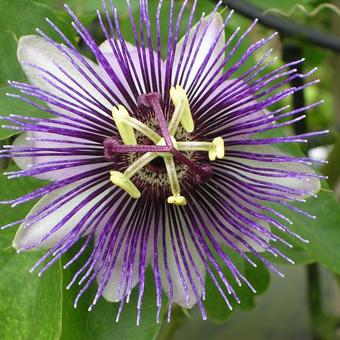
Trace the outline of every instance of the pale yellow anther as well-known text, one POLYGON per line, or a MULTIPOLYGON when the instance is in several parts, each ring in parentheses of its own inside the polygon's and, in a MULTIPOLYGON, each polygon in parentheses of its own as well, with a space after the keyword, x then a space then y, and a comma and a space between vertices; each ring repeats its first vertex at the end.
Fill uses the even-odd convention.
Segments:
POLYGON ((167 202, 170 204, 181 206, 187 205, 187 201, 186 201, 185 197, 181 196, 170 196, 169 198, 168 196, 167 202))
POLYGON ((119 187, 125 191, 133 198, 137 199, 141 197, 141 193, 138 189, 127 176, 120 172, 116 171, 111 171, 110 174, 110 178, 111 182, 119 187))
POLYGON ((214 139, 212 143, 215 145, 216 149, 217 158, 219 159, 223 159, 225 156, 225 150, 224 139, 222 137, 218 137, 214 139))
POLYGON ((112 111, 112 115, 117 128, 120 135, 124 144, 127 145, 137 145, 137 143, 134 130, 130 125, 126 123, 124 119, 126 119, 130 118, 130 116, 128 112, 124 106, 119 105, 117 109, 117 107, 114 107, 112 111))
POLYGON ((212 146, 213 146, 209 152, 209 157, 210 161, 213 161, 217 159, 215 158, 222 159, 225 157, 225 149, 224 142, 223 138, 219 137, 216 137, 212 142, 212 146))
POLYGON ((185 205, 187 204, 186 199, 180 194, 181 188, 180 190, 180 185, 177 174, 176 167, 174 160, 174 158, 172 155, 168 155, 164 157, 163 157, 165 164, 169 181, 172 194, 172 196, 168 197, 167 201, 169 204, 180 205, 185 205))
POLYGON ((183 105, 183 108, 181 114, 181 118, 180 120, 181 124, 186 131, 190 133, 194 131, 194 122, 191 111, 188 98, 186 93, 184 89, 179 85, 177 85, 176 88, 174 87, 171 88, 170 93, 171 98, 176 109, 179 105, 183 105))

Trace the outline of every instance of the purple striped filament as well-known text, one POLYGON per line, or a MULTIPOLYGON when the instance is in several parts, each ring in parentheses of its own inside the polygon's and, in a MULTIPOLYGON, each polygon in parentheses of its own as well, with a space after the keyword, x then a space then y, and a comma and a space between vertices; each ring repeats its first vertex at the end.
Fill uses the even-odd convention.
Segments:
POLYGON ((311 82, 300 88, 289 88, 290 80, 299 77, 308 78, 313 72, 299 74, 293 67, 304 60, 297 61, 272 70, 271 49, 252 67, 236 77, 251 56, 272 39, 274 35, 251 45, 237 62, 231 61, 255 25, 256 21, 241 35, 239 28, 226 40, 225 29, 232 17, 232 11, 224 20, 219 13, 220 3, 209 16, 203 16, 195 25, 193 21, 197 0, 191 4, 188 22, 182 19, 189 1, 184 1, 179 13, 175 14, 173 0, 171 6, 167 41, 162 41, 160 27, 162 4, 160 0, 155 18, 150 15, 147 1, 140 0, 138 23, 134 20, 131 4, 127 0, 134 45, 124 40, 117 11, 112 2, 97 16, 106 40, 100 47, 71 10, 65 6, 73 20, 73 26, 96 58, 96 63, 81 55, 68 39, 51 21, 47 21, 65 43, 59 45, 38 29, 39 36, 24 36, 19 41, 18 58, 31 84, 10 81, 11 86, 22 93, 13 96, 51 114, 53 118, 37 118, 15 115, 3 118, 9 123, 3 127, 23 132, 14 143, 1 151, 0 157, 12 157, 22 170, 5 174, 10 178, 29 176, 50 180, 48 185, 21 197, 1 202, 13 206, 40 198, 26 218, 3 227, 21 224, 12 245, 20 252, 44 248, 48 251, 32 270, 40 268, 40 275, 78 242, 82 243, 80 250, 64 268, 75 265, 94 239, 94 246, 85 262, 81 264, 69 286, 77 282, 82 286, 75 305, 87 289, 97 281, 97 291, 90 310, 101 296, 112 302, 120 302, 117 321, 133 289, 138 285, 138 324, 140 319, 145 283, 145 270, 150 265, 154 274, 159 321, 164 292, 168 297, 168 320, 174 303, 188 309, 198 304, 204 319, 205 279, 209 274, 226 303, 226 308, 231 308, 231 300, 239 301, 237 293, 224 275, 217 259, 222 260, 229 269, 236 283, 253 287, 234 264, 224 250, 227 245, 253 265, 248 253, 254 254, 272 270, 278 272, 260 253, 265 251, 291 261, 275 247, 275 242, 291 246, 274 233, 278 229, 303 240, 289 229, 290 220, 271 207, 281 205, 313 218, 290 203, 315 196, 320 189, 320 176, 313 171, 310 159, 291 156, 278 150, 274 145, 282 143, 305 142, 309 137, 326 132, 315 132, 297 136, 262 138, 258 134, 290 125, 304 118, 303 113, 321 102, 292 111, 285 107, 269 112, 270 108, 294 93, 317 82, 311 82), (180 39, 179 33, 181 25, 186 25, 186 34, 180 39), (153 22, 156 28, 154 37, 151 28, 153 22), (166 60, 160 55, 166 50, 166 60))

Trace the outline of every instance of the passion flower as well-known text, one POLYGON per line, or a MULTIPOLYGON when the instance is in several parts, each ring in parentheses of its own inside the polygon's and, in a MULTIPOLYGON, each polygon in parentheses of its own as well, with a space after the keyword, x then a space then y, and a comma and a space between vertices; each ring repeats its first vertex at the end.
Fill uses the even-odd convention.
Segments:
POLYGON ((297 77, 308 77, 293 69, 301 60, 273 69, 269 51, 251 68, 238 77, 234 75, 252 55, 272 39, 273 35, 250 46, 238 61, 232 62, 241 45, 255 25, 256 21, 239 37, 239 28, 225 41, 225 29, 232 17, 232 11, 224 20, 218 12, 220 5, 193 25, 196 1, 192 5, 185 35, 180 40, 179 31, 188 1, 184 2, 177 17, 172 1, 167 42, 162 42, 160 27, 162 3, 160 0, 155 18, 150 17, 147 1, 140 0, 139 24, 135 22, 131 6, 127 0, 134 45, 124 40, 117 11, 113 4, 98 14, 100 26, 107 40, 99 46, 69 7, 65 6, 73 20, 74 27, 95 58, 96 63, 81 55, 68 39, 52 22, 48 22, 65 42, 59 45, 38 29, 39 36, 24 36, 18 42, 18 58, 31 84, 10 82, 11 86, 22 93, 10 95, 50 114, 54 118, 34 118, 15 114, 5 118, 10 123, 3 127, 23 132, 13 143, 2 151, 1 157, 12 157, 22 170, 5 174, 10 178, 29 176, 50 180, 50 184, 22 197, 1 203, 15 205, 40 198, 26 218, 10 225, 21 224, 12 244, 19 252, 47 248, 46 254, 31 270, 41 267, 39 276, 78 242, 83 242, 78 253, 65 265, 65 269, 77 261, 94 240, 94 245, 86 262, 80 266, 70 285, 77 281, 82 287, 74 304, 97 279, 97 292, 90 310, 101 296, 112 302, 121 302, 117 320, 133 288, 138 285, 138 323, 142 304, 147 266, 151 266, 154 276, 159 321, 163 290, 169 298, 169 320, 172 303, 176 303, 187 309, 198 303, 204 320, 205 277, 209 274, 230 309, 230 299, 239 300, 231 284, 224 275, 217 259, 225 263, 239 286, 243 283, 255 290, 226 254, 225 247, 230 247, 255 266, 248 254, 253 253, 272 270, 277 271, 260 253, 264 251, 291 261, 275 247, 275 242, 288 243, 275 234, 276 229, 298 237, 285 225, 293 223, 273 208, 271 204, 282 205, 304 214, 288 201, 302 201, 320 191, 319 176, 312 169, 310 159, 290 156, 269 145, 303 141, 319 132, 296 136, 264 138, 261 133, 289 125, 304 118, 303 112, 319 103, 291 111, 286 107, 270 112, 270 107, 303 88, 289 88, 290 81, 297 77), (154 37, 151 28, 154 20, 156 29, 154 37), (166 60, 160 55, 166 49, 166 60))

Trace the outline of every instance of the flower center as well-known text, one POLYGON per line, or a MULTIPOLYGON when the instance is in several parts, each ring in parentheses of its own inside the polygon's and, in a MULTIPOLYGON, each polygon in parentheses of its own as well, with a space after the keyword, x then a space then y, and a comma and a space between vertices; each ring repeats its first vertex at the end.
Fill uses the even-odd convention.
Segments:
POLYGON ((113 109, 112 115, 123 144, 114 138, 107 138, 104 142, 104 148, 105 158, 112 161, 119 153, 136 153, 142 155, 133 162, 129 166, 124 172, 114 171, 110 171, 110 178, 111 182, 124 190, 132 197, 138 199, 142 194, 131 179, 143 169, 148 166, 154 167, 156 163, 161 167, 165 167, 167 178, 170 185, 171 195, 167 198, 168 204, 183 205, 187 205, 187 200, 181 193, 181 188, 175 163, 180 164, 187 167, 194 182, 199 183, 207 181, 212 175, 212 168, 209 164, 203 165, 199 165, 188 157, 187 158, 186 152, 208 152, 209 160, 213 161, 217 158, 222 159, 225 154, 224 141, 221 137, 215 138, 212 142, 198 141, 177 141, 175 137, 180 124, 187 133, 192 133, 194 130, 194 121, 192 116, 188 98, 183 88, 179 86, 171 88, 170 95, 175 108, 171 120, 167 123, 161 104, 161 95, 158 93, 150 93, 142 95, 138 98, 138 104, 141 110, 152 110, 154 113, 158 122, 161 135, 139 120, 130 116, 128 112, 124 106, 118 106, 113 109), (152 144, 138 144, 135 132, 137 131, 150 141, 152 144), (163 162, 158 161, 160 156, 163 160, 163 162))

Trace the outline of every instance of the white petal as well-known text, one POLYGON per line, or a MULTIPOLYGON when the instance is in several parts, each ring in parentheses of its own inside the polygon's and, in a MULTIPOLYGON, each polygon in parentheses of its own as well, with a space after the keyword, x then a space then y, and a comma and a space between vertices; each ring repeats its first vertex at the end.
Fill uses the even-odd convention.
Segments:
MULTIPOLYGON (((319 192, 321 188, 321 184, 319 178, 310 177, 306 180, 289 177, 273 177, 263 176, 240 170, 240 172, 249 177, 254 179, 284 186, 292 189, 301 190, 310 193, 302 196, 296 195, 300 198, 306 198, 319 192)), ((310 165, 293 162, 261 162, 253 160, 243 159, 239 159, 239 161, 246 165, 254 167, 270 169, 276 169, 291 172, 296 172, 311 175, 317 175, 310 165)), ((288 156, 288 155, 273 147, 269 146, 264 146, 234 146, 230 147, 230 150, 249 152, 258 154, 284 156, 288 156)))
MULTIPOLYGON (((118 78, 122 83, 124 88, 128 91, 132 98, 134 97, 131 87, 132 82, 137 85, 137 79, 142 87, 142 93, 147 93, 147 88, 143 76, 144 64, 141 64, 137 47, 128 42, 124 42, 128 51, 133 64, 133 68, 130 61, 124 54, 124 60, 126 60, 125 68, 129 69, 131 74, 132 80, 126 76, 122 70, 122 64, 116 57, 112 49, 110 42, 107 40, 99 46, 100 49, 118 78)), ((146 47, 145 52, 149 79, 152 80, 152 75, 156 76, 157 84, 159 79, 158 70, 158 54, 152 50, 152 54, 154 61, 154 65, 152 68, 150 57, 150 49, 146 47)), ((103 76, 107 83, 111 84, 112 89, 117 87, 101 66, 100 65, 103 76)), ((129 107, 129 105, 117 89, 115 92, 120 98, 122 104, 129 107)), ((165 63, 161 60, 161 66, 162 80, 164 80, 165 68, 165 63)), ((119 42, 117 42, 120 52, 123 48, 119 42)))
MULTIPOLYGON (((56 134, 52 134, 44 132, 35 132, 32 131, 23 133, 16 138, 13 143, 14 147, 50 148, 56 148, 75 147, 77 146, 63 143, 40 141, 36 139, 53 139, 57 140, 61 139, 65 141, 73 141, 81 143, 81 140, 66 136, 61 136, 56 134)), ((28 170, 30 166, 32 166, 46 162, 66 160, 83 160, 85 159, 90 160, 97 157, 93 156, 73 155, 71 156, 58 156, 26 157, 13 157, 13 159, 20 169, 28 170)), ((103 162, 98 164, 93 164, 83 165, 75 167, 57 170, 39 174, 32 176, 41 179, 55 181, 86 172, 87 171, 103 166, 103 162)))
MULTIPOLYGON (((183 258, 180 252, 178 245, 176 245, 176 251, 180 265, 177 264, 173 247, 172 248, 168 222, 165 227, 167 231, 166 238, 167 258, 168 268, 171 279, 173 291, 173 301, 184 308, 192 308, 197 302, 197 298, 189 279, 187 270, 184 264, 183 258), (187 301, 185 288, 179 272, 179 266, 183 274, 185 283, 188 290, 188 296, 189 300, 187 301)), ((183 223, 184 237, 188 244, 189 253, 190 252, 202 281, 204 286, 206 269, 204 264, 201 260, 195 246, 192 241, 189 233, 186 229, 185 223, 183 223)), ((158 253, 159 263, 159 270, 163 289, 170 299, 170 284, 166 274, 166 270, 163 246, 162 241, 160 236, 158 243, 159 245, 158 253)), ((197 290, 199 298, 202 296, 204 288, 192 265, 188 256, 185 251, 185 256, 192 280, 197 290)), ((185 248, 182 240, 182 246, 185 248)))
MULTIPOLYGON (((125 277, 122 278, 123 270, 123 265, 126 266, 124 254, 126 246, 126 241, 124 241, 121 248, 119 253, 109 281, 102 294, 105 299, 110 302, 117 302, 123 299, 128 293, 126 287, 126 278, 131 278, 128 272, 125 277), (119 290, 120 283, 121 286, 119 290)), ((138 273, 139 265, 139 251, 137 251, 132 269, 132 278, 131 289, 133 289, 139 281, 139 271, 138 273)), ((97 280, 99 283, 102 273, 97 276, 97 280)), ((114 247, 113 254, 115 254, 117 250, 117 246, 114 247)))
MULTIPOLYGON (((238 223, 240 228, 246 228, 248 233, 253 233, 258 236, 262 243, 257 242, 252 238, 248 236, 242 231, 226 221, 220 213, 210 202, 206 202, 206 206, 209 211, 210 215, 206 214, 204 210, 201 211, 202 217, 206 226, 208 226, 214 238, 219 244, 227 247, 231 247, 230 242, 241 251, 246 252, 250 251, 249 247, 258 252, 262 252, 266 251, 266 245, 270 243, 271 237, 267 234, 263 233, 256 229, 261 227, 269 231, 271 231, 269 223, 248 213, 239 206, 228 202, 228 198, 233 198, 233 201, 239 202, 245 209, 249 209, 256 214, 264 214, 253 206, 245 202, 238 197, 226 187, 223 188, 226 204, 230 205, 235 210, 246 219, 251 221, 257 225, 256 228, 248 223, 241 220, 236 216, 234 216, 234 223, 238 223), (220 221, 223 225, 223 237, 220 232, 216 230, 214 223, 220 221), (248 245, 244 245, 244 240, 248 245)), ((221 225, 218 226, 221 230, 221 225)))
MULTIPOLYGON (((40 37, 32 35, 21 37, 18 44, 17 56, 20 63, 27 63, 36 65, 50 72, 55 76, 60 79, 71 87, 81 93, 81 98, 72 92, 79 100, 72 99, 68 95, 57 89, 39 76, 41 75, 45 76, 60 87, 69 92, 68 89, 46 74, 30 66, 23 64, 22 67, 31 83, 51 93, 78 105, 80 100, 84 100, 89 97, 83 90, 59 70, 54 63, 62 68, 84 88, 109 109, 113 107, 98 91, 72 64, 59 50, 44 39, 40 37)), ((102 87, 90 72, 78 59, 74 57, 75 61, 81 68, 97 85, 102 87)), ((99 67, 89 59, 84 57, 86 60, 96 72, 100 72, 99 67)), ((69 111, 58 108, 52 105, 49 105, 57 111, 72 115, 69 111)), ((94 108, 99 112, 103 112, 95 105, 87 102, 88 105, 94 108)))
MULTIPOLYGON (((134 206, 127 212, 124 208, 119 211, 119 215, 116 220, 122 225, 113 225, 112 228, 118 228, 120 229, 114 246, 112 251, 111 266, 113 263, 113 259, 117 254, 117 259, 114 265, 112 273, 108 282, 102 294, 105 299, 110 302, 117 302, 121 300, 129 294, 126 283, 126 278, 129 282, 131 276, 132 278, 131 286, 129 288, 133 289, 139 281, 139 272, 141 248, 140 238, 135 247, 131 247, 131 238, 134 236, 128 237, 123 235, 124 233, 129 226, 131 218, 135 213, 134 206), (133 252, 135 252, 133 266, 127 272, 126 261, 124 264, 124 260, 129 259, 133 252), (126 275, 122 276, 124 269, 126 275), (122 243, 120 249, 119 247, 120 241, 122 243), (121 220, 124 215, 123 223, 121 220), (121 241, 122 235, 123 237, 123 241, 121 241), (127 256, 125 252, 127 248, 127 256)), ((147 246, 146 260, 145 265, 146 266, 150 263, 150 259, 152 255, 151 237, 147 246)), ((102 278, 102 269, 97 277, 99 285, 102 278)), ((112 210, 117 211, 120 201, 115 204, 112 210)), ((96 243, 100 235, 98 231, 96 234, 96 243)), ((109 247, 111 241, 110 241, 103 247, 109 247)), ((152 231, 150 229, 150 235, 152 235, 152 231)))
MULTIPOLYGON (((20 249, 34 244, 39 241, 53 229, 60 221, 81 204, 83 200, 100 187, 96 186, 94 188, 90 189, 70 200, 65 204, 33 224, 27 226, 27 223, 21 224, 15 236, 13 243, 13 247, 16 249, 20 249)), ((86 205, 68 220, 58 231, 54 233, 37 247, 34 249, 46 248, 50 248, 65 237, 81 220, 87 213, 108 191, 103 192, 86 205)), ((39 211, 62 195, 66 194, 75 188, 83 185, 80 182, 58 189, 40 199, 40 201, 32 208, 27 217, 39 211)), ((89 227, 86 234, 90 231, 89 227)))
MULTIPOLYGON (((200 108, 205 106, 213 101, 215 97, 221 93, 225 92, 228 97, 233 91, 234 92, 238 93, 238 89, 244 86, 245 83, 243 81, 239 82, 236 86, 230 85, 236 81, 235 79, 229 79, 231 80, 226 80, 223 84, 216 89, 208 96, 202 101, 200 108)), ((256 112, 242 116, 235 121, 231 123, 223 124, 220 128, 216 129, 217 135, 219 129, 225 130, 226 127, 237 124, 245 124, 250 121, 256 120, 266 116, 271 117, 269 110, 261 110, 256 112)), ((250 107, 256 104, 256 100, 252 100, 248 103, 240 105, 236 105, 234 109, 230 110, 230 114, 236 111, 242 110, 248 107, 250 107)), ((235 139, 239 139, 239 136, 229 139, 231 140, 235 139)), ((269 125, 267 124, 263 124, 262 127, 269 125)))
MULTIPOLYGON (((131 240, 132 236, 126 231, 130 227, 131 220, 136 212, 134 205, 127 212, 126 207, 122 208, 119 206, 124 199, 124 195, 121 199, 117 200, 108 215, 111 217, 113 212, 117 212, 117 216, 112 226, 112 231, 119 227, 119 231, 114 246, 112 243, 112 239, 108 239, 102 249, 107 249, 105 248, 113 245, 111 261, 109 266, 113 264, 114 257, 117 256, 110 278, 106 286, 103 291, 102 295, 104 299, 110 302, 117 302, 121 300, 129 294, 128 288, 133 289, 139 281, 139 271, 141 248, 140 237, 136 246, 132 248, 131 240), (127 269, 125 260, 130 258, 131 252, 135 252, 133 265, 132 268, 127 269), (131 286, 127 287, 126 282, 126 278, 129 282, 132 276, 131 286), (125 275, 122 277, 123 272, 125 269, 125 275)), ((149 241, 147 245, 146 253, 145 266, 149 265, 152 252, 151 244, 152 226, 149 235, 149 241)), ((102 279, 103 271, 103 267, 97 276, 97 281, 99 285, 102 279)), ((95 243, 97 243, 103 229, 96 232, 95 243)), ((94 266, 98 269, 98 263, 94 266)))
MULTIPOLYGON (((215 13, 211 19, 211 15, 210 15, 203 19, 197 34, 193 48, 187 65, 184 65, 180 66, 188 69, 184 72, 185 76, 185 79, 188 74, 188 82, 185 87, 189 88, 209 53, 210 49, 213 45, 216 38, 223 25, 223 18, 219 13, 215 13), (207 27, 207 30, 194 60, 193 66, 190 71, 189 67, 191 64, 200 40, 207 27)), ((184 43, 186 39, 186 34, 177 44, 173 70, 174 70, 175 75, 180 62, 183 48, 187 49, 183 55, 182 62, 186 61, 190 51, 191 44, 195 35, 198 23, 191 30, 189 34, 189 38, 185 47, 184 43)), ((223 48, 225 44, 225 33, 222 32, 205 68, 204 72, 208 71, 223 48)), ((224 55, 218 61, 209 74, 208 78, 215 72, 224 60, 224 55)), ((183 85, 181 84, 173 84, 176 85, 183 85)), ((220 73, 222 74, 223 69, 220 73)))
MULTIPOLYGON (((99 48, 102 53, 109 54, 113 54, 114 56, 111 45, 109 40, 105 40, 99 47, 99 48)), ((130 43, 126 41, 125 42, 126 46, 128 51, 131 53, 131 52, 135 52, 137 49, 137 47, 130 43)), ((120 43, 117 42, 120 48, 122 48, 120 43)), ((116 61, 117 63, 119 62, 117 61, 116 61)))
MULTIPOLYGON (((263 252, 267 250, 265 245, 266 244, 269 245, 270 237, 255 229, 248 225, 243 226, 248 228, 261 239, 261 242, 266 243, 261 245, 252 238, 246 235, 241 231, 231 226, 226 224, 226 227, 229 229, 241 239, 249 245, 246 245, 242 242, 236 238, 227 234, 225 234, 233 243, 238 249, 244 252, 249 252, 251 248, 257 252, 263 252)), ((246 217, 249 218, 255 223, 269 231, 271 231, 270 227, 268 223, 264 221, 259 219, 251 218, 248 216, 246 217)), ((219 243, 230 247, 224 239, 220 235, 215 232, 215 235, 219 235, 216 238, 219 243)), ((241 225, 245 224, 241 222, 241 225)))

